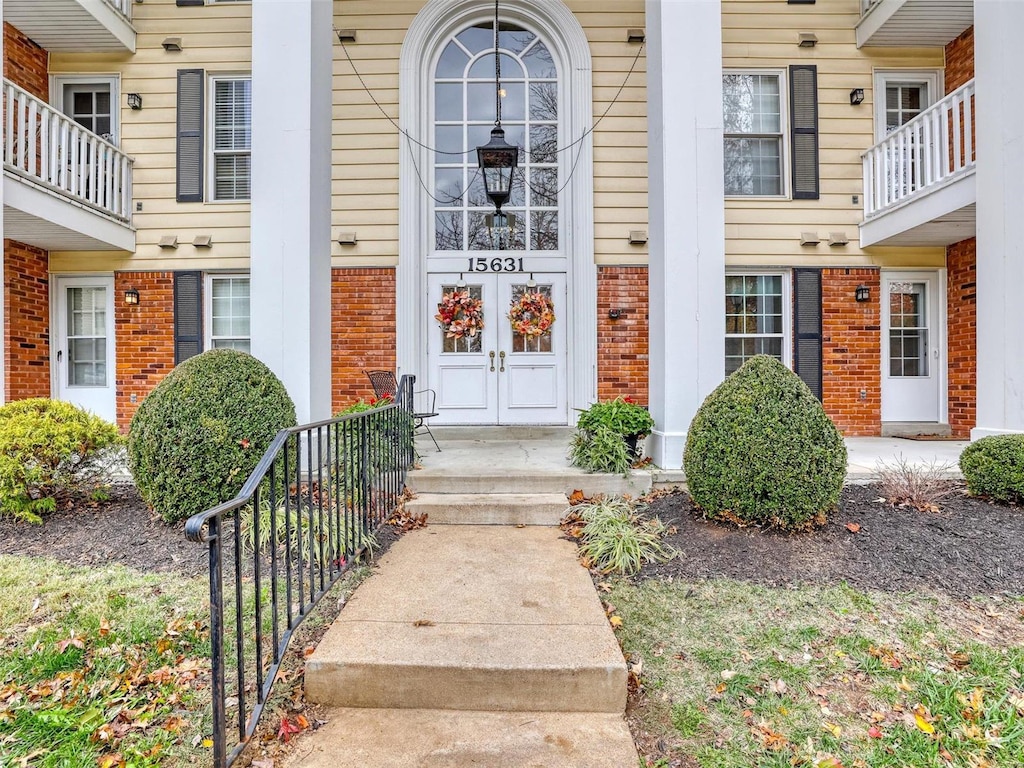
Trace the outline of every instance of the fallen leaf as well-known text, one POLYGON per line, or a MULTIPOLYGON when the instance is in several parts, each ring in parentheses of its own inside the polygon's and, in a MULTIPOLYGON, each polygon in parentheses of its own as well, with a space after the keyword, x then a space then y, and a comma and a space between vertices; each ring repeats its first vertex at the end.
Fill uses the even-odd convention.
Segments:
POLYGON ((610 617, 609 618, 609 622, 613 628, 618 628, 622 626, 623 622, 622 617, 615 615, 610 617))
POLYGON ((846 524, 847 530, 854 534, 858 533, 861 529, 860 524, 855 522, 851 522, 846 524))
POLYGON ((111 630, 109 622, 107 618, 101 618, 99 630, 99 634, 101 637, 105 637, 109 635, 111 630))
POLYGON ((915 710, 914 715, 915 722, 918 729, 927 734, 934 734, 935 730, 934 726, 926 720, 924 715, 915 710))
POLYGON ((842 729, 840 725, 825 720, 822 724, 822 728, 837 738, 840 738, 842 733, 842 729))
POLYGON ((301 732, 302 729, 295 723, 293 723, 288 717, 282 717, 279 729, 277 734, 279 739, 286 743, 288 743, 292 735, 301 732))
POLYGON ((881 730, 876 726, 871 726, 868 730, 869 737, 874 739, 881 738, 883 734, 881 730))
POLYGON ((726 669, 721 671, 720 674, 721 679, 727 681, 733 679, 738 673, 734 670, 730 670, 726 669))
POLYGON ((413 627, 424 627, 435 626, 435 622, 428 619, 418 619, 413 622, 413 627))
POLYGON ((786 693, 788 687, 783 679, 778 679, 769 682, 768 687, 769 691, 778 695, 782 695, 786 693))
POLYGON ((908 681, 905 675, 900 679, 902 680, 896 685, 898 689, 905 692, 909 692, 914 690, 914 686, 908 681))
POLYGON ((583 489, 574 489, 569 496, 569 504, 575 506, 583 503, 586 499, 582 490, 583 489))

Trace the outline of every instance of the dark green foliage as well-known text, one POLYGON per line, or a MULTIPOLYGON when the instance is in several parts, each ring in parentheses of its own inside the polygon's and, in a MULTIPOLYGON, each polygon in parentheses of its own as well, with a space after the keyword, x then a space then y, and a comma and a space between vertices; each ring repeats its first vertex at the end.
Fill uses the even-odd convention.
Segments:
POLYGON ((98 500, 103 498, 111 475, 111 451, 123 443, 116 426, 70 403, 42 398, 13 401, 0 409, 0 513, 35 523, 42 522, 40 515, 54 511, 59 500, 88 496, 98 500))
POLYGON ((970 444, 961 453, 959 465, 967 483, 969 493, 978 496, 985 496, 999 501, 1017 503, 1024 502, 1024 434, 1011 434, 988 436, 970 444))
POLYGON ((837 505, 847 468, 847 453, 841 435, 818 401, 798 376, 771 356, 757 356, 749 360, 707 397, 691 423, 683 460, 691 498, 710 517, 796 530, 824 521, 824 515, 837 505))
POLYGON ((593 472, 614 473, 628 475, 634 461, 638 456, 631 453, 623 438, 639 438, 650 433, 655 423, 646 408, 635 403, 629 398, 619 397, 612 401, 595 403, 580 413, 570 447, 569 456, 571 464, 593 472))
POLYGON ((168 522, 178 521, 234 497, 279 430, 296 424, 295 408, 282 383, 262 362, 240 351, 222 349, 209 351, 180 363, 153 391, 141 405, 131 423, 128 445, 129 465, 142 497, 168 522))
POLYGON ((622 436, 643 435, 649 434, 653 428, 654 422, 647 409, 628 398, 619 397, 612 401, 595 403, 586 410, 581 412, 577 422, 577 428, 586 431, 593 431, 599 426, 604 426, 622 436))

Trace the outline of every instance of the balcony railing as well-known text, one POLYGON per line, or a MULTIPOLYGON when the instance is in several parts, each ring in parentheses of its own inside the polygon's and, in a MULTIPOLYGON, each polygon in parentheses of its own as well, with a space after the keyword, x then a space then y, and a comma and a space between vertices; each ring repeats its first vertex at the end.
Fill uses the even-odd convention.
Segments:
POLYGON ((903 203, 913 196, 935 189, 973 171, 975 163, 974 111, 975 83, 971 80, 893 132, 862 155, 864 179, 864 217, 869 219, 903 203))
MULTIPOLYGON (((104 138, 89 131, 61 112, 5 79, 3 83, 3 168, 126 223, 130 223, 132 159, 104 138)), ((116 5, 126 5, 125 0, 117 0, 116 5)))
POLYGON ((120 13, 128 20, 131 21, 131 12, 133 0, 105 0, 106 3, 111 6, 120 13))

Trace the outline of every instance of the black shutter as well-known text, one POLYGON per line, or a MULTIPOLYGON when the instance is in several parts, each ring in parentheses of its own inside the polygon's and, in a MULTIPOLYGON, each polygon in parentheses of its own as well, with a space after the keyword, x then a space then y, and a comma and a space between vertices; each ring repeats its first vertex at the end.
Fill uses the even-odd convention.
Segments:
POLYGON ((205 73, 203 69, 184 69, 177 72, 177 194, 176 198, 178 202, 203 202, 203 126, 205 73))
POLYGON ((822 308, 821 269, 795 269, 793 274, 794 286, 794 328, 795 342, 794 371, 808 386, 818 399, 822 400, 822 308))
POLYGON ((176 0, 176 4, 178 7, 193 6, 201 6, 205 4, 205 0, 176 0))
POLYGON ((817 89, 817 66, 800 64, 789 66, 791 130, 792 182, 792 199, 819 199, 819 155, 817 89))
POLYGON ((175 271, 174 276, 174 333, 175 365, 201 352, 203 348, 202 319, 202 273, 198 271, 175 271))

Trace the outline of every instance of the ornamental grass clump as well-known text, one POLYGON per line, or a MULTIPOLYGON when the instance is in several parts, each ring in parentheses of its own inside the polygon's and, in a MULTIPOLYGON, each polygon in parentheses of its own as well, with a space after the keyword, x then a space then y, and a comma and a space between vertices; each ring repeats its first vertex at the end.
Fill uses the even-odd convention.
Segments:
POLYGON ((968 492, 975 496, 984 496, 997 501, 1012 503, 1024 503, 1024 434, 990 435, 970 444, 961 453, 959 465, 967 484, 968 492))
POLYGON ((630 501, 623 497, 600 497, 594 502, 573 507, 573 511, 584 523, 579 535, 581 543, 580 552, 592 567, 604 573, 634 574, 647 562, 666 562, 678 553, 661 541, 667 530, 659 519, 645 517, 646 505, 630 501))
POLYGON ((281 382, 263 363, 247 354, 229 348, 207 351, 180 364, 145 398, 131 422, 128 443, 129 466, 143 499, 167 522, 179 521, 234 497, 280 429, 296 425, 295 406, 281 382))
POLYGON ((690 495, 707 517, 728 520, 741 525, 753 524, 793 530, 824 523, 826 514, 837 506, 847 469, 847 452, 840 433, 812 393, 798 376, 773 357, 762 355, 751 358, 706 398, 691 423, 684 455, 684 466, 690 495))
POLYGON ((123 443, 116 426, 71 403, 43 398, 33 398, 12 402, 0 408, 0 513, 32 523, 42 523, 41 515, 55 511, 59 502, 85 497, 101 498, 110 482, 114 451, 123 443))

